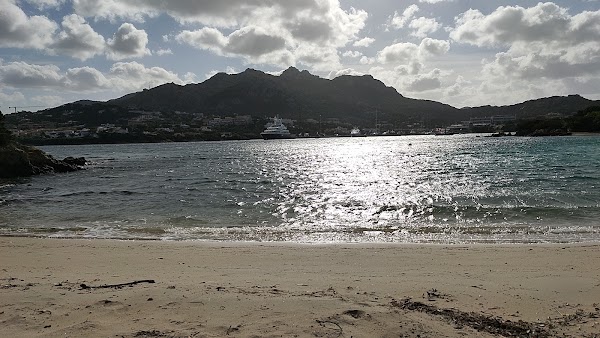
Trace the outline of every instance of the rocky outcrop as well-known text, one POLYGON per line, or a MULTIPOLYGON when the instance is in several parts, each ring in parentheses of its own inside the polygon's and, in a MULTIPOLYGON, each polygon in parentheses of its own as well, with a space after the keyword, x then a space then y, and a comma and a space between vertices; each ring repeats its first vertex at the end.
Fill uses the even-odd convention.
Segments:
POLYGON ((75 171, 83 168, 86 162, 85 157, 78 158, 68 157, 63 160, 58 160, 36 148, 14 143, 10 143, 0 147, 0 178, 7 178, 24 177, 46 173, 59 173, 75 171))

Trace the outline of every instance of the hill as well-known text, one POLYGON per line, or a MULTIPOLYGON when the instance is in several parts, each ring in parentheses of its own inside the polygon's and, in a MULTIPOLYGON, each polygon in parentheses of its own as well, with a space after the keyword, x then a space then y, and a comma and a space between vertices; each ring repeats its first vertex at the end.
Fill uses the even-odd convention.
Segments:
POLYGON ((420 120, 424 119, 445 122, 453 121, 460 116, 460 110, 445 104, 432 101, 412 99, 404 97, 393 88, 385 86, 382 82, 369 75, 361 76, 341 76, 331 80, 318 77, 307 72, 291 67, 279 76, 275 76, 251 69, 232 75, 220 73, 201 83, 182 86, 171 83, 121 97, 107 102, 116 105, 143 110, 172 111, 176 110, 209 115, 237 115, 270 116, 279 115, 285 118, 303 119, 334 118, 344 118, 347 122, 355 123, 370 120, 374 121, 376 111, 379 118, 394 123, 409 120, 420 120))
POLYGON ((364 124, 368 121, 374 121, 376 111, 379 118, 393 124, 415 121, 422 122, 430 126, 448 124, 475 117, 498 115, 514 115, 518 118, 526 118, 555 113, 569 115, 593 105, 597 105, 598 101, 588 100, 578 95, 544 98, 507 106, 493 106, 471 107, 459 109, 439 102, 407 98, 370 75, 358 76, 345 75, 330 80, 290 67, 279 76, 275 76, 251 69, 233 75, 220 73, 201 83, 181 86, 171 83, 127 95, 107 102, 107 103, 129 108, 154 111, 183 111, 208 115, 251 115, 259 117, 279 115, 285 118, 301 119, 314 118, 342 118, 350 123, 364 124))
MULTIPOLYGON (((264 127, 267 117, 279 116, 300 121, 297 132, 314 133, 321 128, 321 124, 315 125, 315 121, 323 121, 323 128, 334 129, 338 126, 372 128, 377 120, 383 128, 409 131, 416 127, 422 131, 463 121, 475 117, 487 117, 497 115, 511 115, 519 119, 550 115, 570 116, 588 107, 600 105, 600 101, 592 101, 577 95, 543 98, 507 106, 493 106, 469 107, 460 109, 438 102, 407 98, 370 75, 358 76, 341 76, 334 79, 325 79, 291 67, 278 76, 251 69, 233 75, 220 73, 201 83, 184 85, 169 83, 104 102, 82 100, 34 113, 24 112, 8 115, 7 121, 15 131, 30 130, 24 137, 54 137, 56 133, 43 136, 45 132, 60 131, 78 134, 83 128, 93 133, 101 125, 110 124, 122 128, 129 128, 130 135, 114 134, 110 142, 176 140, 220 139, 222 134, 233 133, 240 137, 256 137, 264 127), (236 116, 252 115, 252 121, 237 127, 217 128, 209 121, 214 116, 236 116), (210 129, 215 132, 208 135, 206 129, 210 129), (177 138, 164 133, 178 134, 177 138), (135 132, 139 136, 131 137, 135 132)), ((96 138, 94 142, 108 142, 102 138, 96 138)), ((72 142, 79 142, 76 137, 72 142)))
POLYGON ((498 115, 514 115, 520 119, 530 118, 549 114, 572 115, 591 106, 598 105, 600 101, 595 101, 584 98, 579 95, 570 95, 568 96, 556 96, 527 101, 517 104, 505 106, 488 106, 464 108, 460 110, 465 113, 465 116, 476 117, 498 115))

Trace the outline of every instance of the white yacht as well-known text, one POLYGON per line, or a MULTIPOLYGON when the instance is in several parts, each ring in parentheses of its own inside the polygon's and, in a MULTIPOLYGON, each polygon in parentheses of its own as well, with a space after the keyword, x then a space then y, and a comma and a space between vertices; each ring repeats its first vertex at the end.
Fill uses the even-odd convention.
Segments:
POLYGON ((362 133, 362 132, 358 127, 357 129, 356 127, 351 130, 350 135, 352 137, 362 137, 366 136, 366 135, 362 133))
POLYGON ((272 139, 289 139, 294 138, 294 135, 290 133, 286 126, 282 123, 282 119, 277 116, 273 120, 273 124, 263 131, 261 135, 265 140, 272 139))

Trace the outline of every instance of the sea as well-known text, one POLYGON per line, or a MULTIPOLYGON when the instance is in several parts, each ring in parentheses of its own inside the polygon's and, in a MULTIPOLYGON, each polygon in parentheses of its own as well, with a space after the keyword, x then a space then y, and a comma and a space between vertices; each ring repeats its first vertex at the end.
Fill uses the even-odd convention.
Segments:
POLYGON ((90 163, 85 170, 66 174, 46 175, 0 183, 0 235, 63 238, 82 238, 248 242, 335 243, 567 243, 600 241, 600 136, 528 137, 491 137, 470 134, 466 135, 299 139, 145 144, 46 146, 42 149, 57 158, 84 156, 90 163))

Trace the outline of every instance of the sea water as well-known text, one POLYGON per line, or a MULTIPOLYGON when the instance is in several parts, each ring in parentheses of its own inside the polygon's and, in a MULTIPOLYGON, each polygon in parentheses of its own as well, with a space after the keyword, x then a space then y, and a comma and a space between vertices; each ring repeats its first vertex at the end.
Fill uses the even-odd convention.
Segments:
POLYGON ((522 137, 489 138, 478 135, 454 135, 450 136, 421 136, 234 141, 215 142, 63 146, 41 147, 56 157, 85 156, 91 163, 86 170, 58 175, 46 175, 0 184, 0 235, 84 238, 244 241, 283 241, 321 243, 344 242, 449 243, 523 243, 600 241, 600 136, 580 136, 528 138, 522 137))

